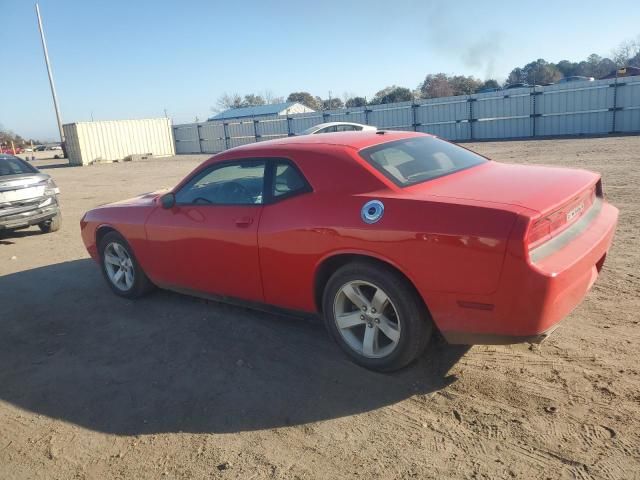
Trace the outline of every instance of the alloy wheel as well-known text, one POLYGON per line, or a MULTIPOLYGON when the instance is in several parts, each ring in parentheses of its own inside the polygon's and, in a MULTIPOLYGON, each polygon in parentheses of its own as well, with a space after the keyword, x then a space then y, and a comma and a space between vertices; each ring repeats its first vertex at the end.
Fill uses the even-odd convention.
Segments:
POLYGON ((132 259, 126 248, 118 242, 110 242, 104 250, 104 267, 109 279, 115 287, 122 291, 127 291, 131 289, 134 283, 135 277, 135 272, 132 259))
POLYGON ((366 281, 354 280, 345 284, 338 290, 334 302, 334 319, 338 330, 343 339, 352 350, 359 354, 369 358, 382 358, 391 354, 396 348, 400 339, 401 323, 398 311, 389 297, 380 287, 366 281))

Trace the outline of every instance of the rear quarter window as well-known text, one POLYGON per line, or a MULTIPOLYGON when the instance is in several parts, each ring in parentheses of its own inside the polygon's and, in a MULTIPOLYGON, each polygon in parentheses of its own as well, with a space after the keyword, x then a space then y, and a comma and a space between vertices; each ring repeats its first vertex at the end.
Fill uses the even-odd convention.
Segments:
POLYGON ((399 186, 404 187, 453 173, 487 162, 485 158, 468 150, 445 141, 431 137, 416 137, 386 143, 364 149, 359 153, 364 159, 399 186))

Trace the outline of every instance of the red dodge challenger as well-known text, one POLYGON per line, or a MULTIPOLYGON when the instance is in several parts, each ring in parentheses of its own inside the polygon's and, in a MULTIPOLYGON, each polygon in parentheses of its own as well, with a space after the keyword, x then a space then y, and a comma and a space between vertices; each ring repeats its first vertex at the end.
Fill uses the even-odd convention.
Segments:
POLYGON ((257 143, 228 150, 203 163, 170 191, 152 193, 90 210, 81 221, 82 238, 91 256, 100 264, 106 281, 115 293, 126 298, 138 297, 156 286, 186 293, 261 307, 267 305, 289 311, 321 314, 332 337, 355 362, 367 368, 389 371, 406 365, 421 354, 435 328, 452 344, 500 344, 542 340, 584 297, 600 272, 613 237, 619 211, 604 200, 600 175, 582 170, 498 163, 428 134, 379 131, 302 136, 257 143))

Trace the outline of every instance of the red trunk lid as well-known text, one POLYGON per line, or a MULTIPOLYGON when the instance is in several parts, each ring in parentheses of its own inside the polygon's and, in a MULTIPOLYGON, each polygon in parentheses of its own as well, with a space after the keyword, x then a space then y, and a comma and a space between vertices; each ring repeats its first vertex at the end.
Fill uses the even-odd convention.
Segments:
POLYGON ((422 198, 441 197, 521 207, 540 213, 551 213, 585 192, 594 188, 599 179, 599 175, 590 171, 551 167, 507 164, 490 161, 454 174, 418 184, 405 189, 406 192, 422 198))

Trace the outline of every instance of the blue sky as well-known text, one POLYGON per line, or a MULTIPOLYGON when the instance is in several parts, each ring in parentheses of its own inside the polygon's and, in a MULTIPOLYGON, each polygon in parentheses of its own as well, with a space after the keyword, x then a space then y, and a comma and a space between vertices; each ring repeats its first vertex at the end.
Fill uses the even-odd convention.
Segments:
MULTIPOLYGON (((176 124, 206 118, 219 95, 225 92, 251 93, 269 90, 280 97, 301 89, 326 98, 329 90, 341 97, 345 91, 370 98, 381 88, 393 84, 415 88, 427 73, 441 72, 504 79, 512 68, 541 57, 549 61, 584 59, 590 53, 606 55, 623 40, 639 36, 640 3, 636 0, 563 2, 465 2, 389 0, 304 2, 299 1, 112 0, 108 1, 39 0, 64 122, 106 119, 162 117, 165 108, 176 124)), ((57 131, 32 1, 25 0, 0 0, 0 49, 4 66, 0 84, 0 124, 26 137, 55 138, 57 131)))

